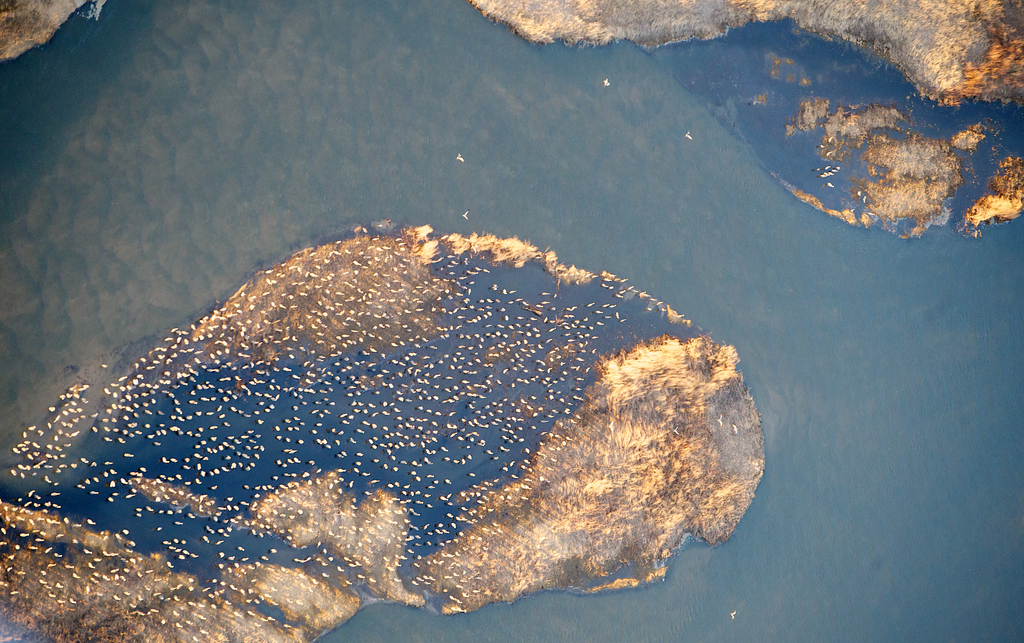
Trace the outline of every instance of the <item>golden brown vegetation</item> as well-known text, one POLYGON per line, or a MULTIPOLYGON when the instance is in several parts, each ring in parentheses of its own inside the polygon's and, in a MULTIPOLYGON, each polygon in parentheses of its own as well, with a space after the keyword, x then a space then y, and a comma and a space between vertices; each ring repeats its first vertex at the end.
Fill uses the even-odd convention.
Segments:
MULTIPOLYGON (((957 104, 964 99, 1005 100, 1020 102, 1024 91, 1024 35, 1020 34, 1018 28, 1015 33, 1010 32, 1006 25, 1001 23, 989 26, 989 45, 980 62, 969 61, 965 64, 963 84, 945 92, 940 99, 944 104, 957 104)), ((1018 2, 1017 12, 1022 11, 1018 2)))
POLYGON ((965 217, 966 223, 975 228, 983 223, 987 224, 1008 221, 1019 217, 1024 209, 1024 159, 1017 157, 1008 157, 1000 163, 1000 172, 990 180, 989 187, 991 193, 980 197, 968 211, 965 217))
MULTIPOLYGON (((589 587, 628 563, 635 581, 658 577, 657 570, 688 533, 714 544, 728 539, 752 498, 763 469, 763 445, 759 416, 736 368, 737 358, 733 347, 716 345, 704 337, 685 342, 665 336, 603 361, 599 380, 588 391, 586 404, 571 420, 559 423, 531 458, 526 476, 483 494, 479 504, 464 517, 473 526, 440 551, 416 563, 417 582, 446 597, 446 612, 469 611, 495 601, 511 601, 524 594, 551 587, 589 587)), ((621 579, 613 587, 630 583, 621 579)))
POLYGON ((262 601, 278 608, 291 621, 303 624, 308 639, 313 639, 321 633, 334 628, 351 618, 360 607, 360 599, 343 578, 336 577, 332 579, 336 583, 341 583, 341 587, 315 577, 300 569, 271 565, 245 565, 231 568, 225 574, 225 578, 236 597, 236 602, 246 602, 254 593, 262 601))
POLYGON ((648 47, 691 38, 713 38, 732 28, 751 22, 767 22, 791 18, 806 30, 826 36, 836 36, 870 48, 902 68, 924 97, 953 100, 963 97, 1021 101, 1024 96, 1024 58, 1020 27, 1023 11, 1020 3, 995 0, 960 1, 930 0, 867 2, 834 2, 820 0, 586 0, 470 0, 485 16, 509 25, 516 33, 531 41, 545 43, 560 39, 570 43, 603 44, 623 38, 648 47))
POLYGON ((911 219, 916 223, 910 234, 917 237, 930 225, 945 222, 949 215, 942 202, 953 194, 962 183, 962 162, 953 152, 948 141, 928 138, 915 133, 908 133, 904 139, 895 139, 884 134, 873 136, 862 156, 863 160, 870 164, 869 173, 874 179, 855 179, 854 183, 867 197, 867 204, 873 214, 886 221, 894 223, 902 219, 911 219))
POLYGON ((88 0, 0 0, 0 61, 16 57, 32 47, 47 42, 53 35, 58 27, 76 10, 88 0))
POLYGON ((494 235, 472 233, 468 238, 457 233, 444 236, 443 241, 452 253, 457 255, 467 252, 475 254, 486 254, 494 264, 503 264, 519 268, 523 267, 526 263, 536 261, 542 263, 548 273, 557 278, 559 282, 572 285, 589 283, 595 275, 587 271, 571 266, 566 266, 558 261, 556 254, 549 250, 543 252, 528 242, 522 241, 516 237, 502 238, 494 235))
POLYGON ((152 502, 169 504, 179 509, 189 508, 194 514, 205 517, 217 517, 221 513, 215 500, 206 495, 195 494, 181 486, 154 479, 136 477, 131 479, 132 487, 152 502))
POLYGON ((904 114, 895 108, 876 104, 863 107, 852 107, 838 106, 835 112, 830 115, 824 123, 825 132, 821 140, 820 154, 824 160, 843 161, 848 159, 853 149, 861 149, 868 140, 871 133, 877 130, 887 129, 898 130, 898 123, 909 120, 904 114))
POLYGON ((795 117, 794 122, 786 125, 786 133, 788 137, 798 131, 805 131, 814 129, 828 116, 829 100, 827 99, 818 97, 804 100, 799 104, 797 116, 795 117))
POLYGON ((869 217, 863 214, 859 220, 857 216, 851 209, 845 208, 841 210, 832 209, 825 206, 821 200, 814 196, 790 185, 786 187, 795 197, 817 209, 830 215, 840 219, 851 225, 857 224, 859 222, 866 226, 870 225, 872 221, 869 217))
MULTIPOLYGON (((300 569, 260 564, 227 566, 221 578, 225 590, 213 593, 193 576, 173 570, 164 554, 140 555, 131 549, 135 544, 111 532, 98 532, 43 511, 34 511, 0 502, 0 616, 59 641, 193 641, 259 641, 296 643, 309 640, 349 619, 361 605, 347 574, 352 574, 383 599, 422 606, 423 597, 405 591, 396 571, 407 540, 405 508, 392 496, 380 491, 357 505, 351 496, 342 496, 337 472, 312 481, 285 486, 253 506, 253 519, 236 521, 240 526, 274 532, 296 547, 321 543, 355 570, 319 579, 300 569), (251 607, 254 598, 278 608, 291 623, 279 623, 251 607)), ((208 502, 168 485, 139 483, 135 486, 154 495, 157 502, 206 506, 208 502)))
MULTIPOLYGON (((241 641, 306 642, 349 619, 360 607, 360 594, 420 607, 430 593, 441 595, 447 612, 471 609, 548 587, 576 587, 596 591, 631 586, 663 577, 668 555, 689 533, 714 545, 728 538, 753 497, 764 464, 760 419, 738 371, 735 350, 703 337, 686 341, 664 336, 598 362, 600 376, 573 419, 559 422, 533 453, 522 478, 487 480, 459 494, 460 506, 476 505, 461 518, 466 530, 412 569, 403 563, 409 542, 408 509, 396 496, 381 488, 360 499, 344 490, 341 470, 286 484, 252 500, 248 513, 228 520, 215 499, 162 480, 132 476, 131 488, 148 499, 263 536, 274 535, 296 549, 317 547, 298 567, 227 558, 207 580, 175 570, 165 554, 142 555, 123 534, 98 531, 52 514, 0 503, 0 616, 59 641, 241 641), (259 605, 275 607, 283 620, 274 620, 259 605)), ((340 352, 405 338, 389 313, 426 335, 436 334, 443 301, 455 288, 428 267, 440 250, 427 227, 389 236, 361 237, 304 251, 255 277, 220 309, 139 361, 114 408, 130 404, 132 388, 164 386, 176 365, 195 359, 269 361, 283 351, 340 352), (318 347, 323 327, 347 334, 347 344, 318 347), (256 352, 265 343, 274 344, 273 353, 256 352)), ((493 262, 521 267, 534 260, 565 283, 586 283, 597 275, 558 263, 556 256, 514 238, 449 235, 440 241, 455 254, 474 252, 493 262)), ((622 298, 638 298, 676 323, 688 323, 667 305, 603 272, 600 278, 622 298)), ((553 344, 542 353, 549 370, 578 359, 576 346, 553 344)), ((81 389, 64 396, 69 415, 82 412, 81 389)), ((164 542, 180 559, 196 555, 164 542)), ((503 356, 482 354, 483 363, 503 356)))
POLYGON ((984 131, 984 127, 980 124, 975 124, 956 134, 951 138, 950 142, 952 146, 963 151, 972 152, 976 151, 978 144, 986 138, 984 131))
POLYGON ((229 603, 203 589, 194 576, 173 571, 163 554, 142 555, 132 551, 127 542, 116 534, 97 532, 42 511, 31 511, 0 502, 0 617, 23 626, 61 643, 97 643, 133 641, 149 643, 201 640, 220 643, 256 641, 271 643, 299 643, 306 640, 301 631, 277 622, 253 610, 229 603))
POLYGON ((429 228, 411 229, 402 236, 362 236, 301 251, 284 262, 256 275, 218 310, 203 318, 192 333, 192 341, 203 343, 206 358, 230 361, 236 357, 255 362, 273 362, 279 355, 302 348, 309 353, 328 354, 366 349, 390 351, 412 337, 434 336, 441 300, 452 291, 452 284, 433 275, 429 267, 437 248, 437 242, 427 240, 429 228), (344 339, 340 345, 323 337, 344 339))
POLYGON ((77 545, 103 552, 122 554, 129 552, 130 543, 119 534, 104 531, 98 532, 90 530, 81 524, 62 519, 45 511, 32 510, 5 503, 0 501, 0 520, 7 529, 20 532, 28 532, 43 540, 50 542, 77 545))
POLYGON ((857 151, 861 160, 868 164, 868 176, 851 176, 853 198, 866 208, 859 214, 849 207, 838 210, 826 207, 819 198, 791 186, 786 186, 798 198, 816 208, 851 224, 869 225, 876 220, 892 227, 902 220, 914 221, 908 236, 920 236, 928 226, 944 223, 950 215, 942 203, 962 185, 962 160, 953 152, 954 142, 963 150, 975 149, 984 136, 979 125, 953 136, 953 142, 925 137, 899 124, 909 121, 908 117, 894 107, 876 104, 860 107, 837 106, 834 112, 827 114, 828 103, 823 99, 814 98, 803 101, 792 123, 787 124, 787 134, 811 130, 821 126, 824 130, 818 149, 823 160, 846 163, 857 151))
POLYGON ((253 505, 251 519, 239 523, 253 529, 274 533, 294 547, 300 548, 315 544, 325 546, 352 568, 358 567, 362 573, 354 572, 354 581, 366 583, 368 589, 380 598, 412 605, 423 605, 423 597, 406 590, 398 573, 404 554, 408 532, 408 520, 405 507, 396 497, 380 489, 357 504, 354 495, 342 493, 342 478, 338 472, 331 472, 315 479, 291 483, 266 496, 253 505))

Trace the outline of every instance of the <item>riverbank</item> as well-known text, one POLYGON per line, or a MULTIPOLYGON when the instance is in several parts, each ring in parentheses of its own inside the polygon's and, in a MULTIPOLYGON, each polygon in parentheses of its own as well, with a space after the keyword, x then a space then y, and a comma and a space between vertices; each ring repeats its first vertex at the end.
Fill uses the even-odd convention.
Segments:
POLYGON ((622 39, 651 47, 682 40, 716 38, 730 29, 750 23, 792 19, 803 29, 826 38, 838 37, 873 50, 899 67, 924 97, 951 105, 966 99, 1024 101, 1024 8, 1011 2, 948 3, 935 0, 890 1, 877 4, 858 2, 835 3, 785 0, 717 0, 599 0, 583 3, 567 0, 470 0, 486 17, 508 25, 515 33, 532 42, 545 43, 562 40, 568 43, 599 45, 622 39))

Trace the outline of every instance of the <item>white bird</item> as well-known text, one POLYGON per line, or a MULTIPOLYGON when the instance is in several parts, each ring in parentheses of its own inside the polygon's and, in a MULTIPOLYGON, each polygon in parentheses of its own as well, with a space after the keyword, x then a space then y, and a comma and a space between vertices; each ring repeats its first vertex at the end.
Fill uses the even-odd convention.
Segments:
POLYGON ((685 135, 686 138, 692 140, 692 135, 691 137, 689 130, 685 135))
POLYGON ((458 154, 456 158, 458 161, 463 162, 464 162, 464 158, 460 155, 462 154, 458 154))
POLYGON ((468 216, 469 210, 468 210, 462 215, 464 218, 464 219, 468 220, 468 216))
POLYGON ((731 618, 734 620, 736 612, 737 611, 734 611, 730 613, 731 618))
POLYGON ((603 82, 604 86, 606 87, 610 86, 610 84, 609 79, 605 78, 603 82))

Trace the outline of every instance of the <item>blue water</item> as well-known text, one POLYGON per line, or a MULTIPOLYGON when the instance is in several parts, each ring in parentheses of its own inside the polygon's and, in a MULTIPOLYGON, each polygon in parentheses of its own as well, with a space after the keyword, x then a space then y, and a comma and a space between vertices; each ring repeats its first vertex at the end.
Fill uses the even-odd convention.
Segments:
MULTIPOLYGON (((1024 107, 1014 104, 967 102, 952 108, 922 98, 910 82, 896 67, 865 49, 842 41, 830 42, 796 28, 794 21, 753 25, 732 31, 728 38, 674 44, 655 50, 651 56, 670 69, 681 86, 701 97, 726 127, 747 144, 764 167, 778 178, 820 199, 828 208, 860 210, 858 200, 851 195, 851 172, 860 179, 870 178, 868 167, 856 153, 841 164, 847 170, 828 180, 836 187, 827 188, 815 169, 832 162, 823 160, 817 149, 823 129, 786 136, 785 127, 798 112, 800 101, 816 97, 829 99, 831 112, 875 103, 896 108, 908 117, 899 127, 928 137, 948 140, 968 127, 982 125, 987 134, 974 152, 956 151, 963 164, 963 184, 946 203, 952 226, 961 223, 964 213, 988 188, 989 179, 999 171, 999 161, 1009 156, 1024 156, 1024 107)), ((909 230, 909 225, 901 225, 899 231, 909 230)), ((890 129, 887 134, 901 137, 890 129)))
MULTIPOLYGON (((270 491, 331 472, 341 473, 343 491, 361 499, 383 490, 402 501, 409 512, 409 561, 432 554, 477 521, 461 516, 476 503, 482 481, 506 485, 527 471, 530 456, 560 421, 579 411, 589 388, 598 380, 597 360, 669 334, 685 340, 701 335, 696 325, 675 324, 619 282, 598 278, 586 285, 562 286, 538 264, 511 269, 465 255, 432 263, 433 273, 455 288, 435 321, 442 330, 366 351, 318 351, 305 345, 283 351, 272 361, 231 360, 200 363, 176 333, 125 377, 133 384, 119 397, 121 412, 102 413, 94 433, 83 422, 63 431, 85 433, 73 442, 73 461, 28 456, 41 467, 5 487, 6 499, 34 509, 51 508, 97 531, 122 532, 133 540, 132 550, 144 555, 166 551, 170 541, 192 554, 171 557, 174 568, 207 583, 218 575, 212 568, 229 553, 231 561, 269 560, 285 565, 317 553, 317 546, 288 548, 275 538, 268 545, 258 531, 230 526, 257 513, 250 507, 270 491), (218 519, 196 509, 180 513, 150 501, 125 479, 137 476, 169 483, 192 494, 217 499, 218 519), (17 498, 9 497, 17 485, 27 492, 17 498)), ((55 430, 29 434, 51 447, 55 430)), ((410 562, 401 571, 405 578, 417 575, 410 562)), ((99 385, 121 380, 110 374, 99 385)))
MULTIPOLYGON (((796 201, 769 175, 771 158, 752 133, 686 80, 702 59, 684 44, 649 53, 627 43, 597 49, 528 45, 460 0, 389 2, 107 2, 97 22, 74 17, 50 44, 0 67, 0 435, 0 449, 7 452, 74 378, 100 363, 136 353, 225 300, 253 272, 361 222, 384 218, 452 231, 518 235, 578 266, 617 273, 677 309, 721 341, 735 345, 765 428, 766 471, 753 503, 730 541, 713 549, 691 543, 671 564, 664 584, 592 597, 550 592, 453 618, 386 604, 367 607, 325 641, 1021 640, 1024 636, 1024 274, 1024 223, 986 228, 981 239, 966 239, 947 228, 933 228, 917 241, 848 226, 796 201)), ((725 47, 741 30, 703 47, 735 70, 736 96, 746 96, 743 50, 725 47)), ((816 54, 870 66, 843 45, 817 43, 816 54)), ((1005 131, 1022 132, 1019 111, 1008 111, 1005 131)), ((883 82, 879 97, 905 91, 883 82)))

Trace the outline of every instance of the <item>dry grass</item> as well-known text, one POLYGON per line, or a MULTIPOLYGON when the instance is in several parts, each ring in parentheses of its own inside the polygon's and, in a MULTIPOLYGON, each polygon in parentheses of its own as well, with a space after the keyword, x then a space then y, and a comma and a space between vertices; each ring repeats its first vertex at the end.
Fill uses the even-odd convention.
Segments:
POLYGON ((824 124, 825 133, 821 141, 820 155, 826 160, 841 161, 846 160, 849 156, 851 149, 861 149, 868 140, 872 132, 884 129, 898 129, 898 124, 908 120, 904 114, 895 108, 878 104, 873 104, 860 108, 838 106, 835 112, 828 117, 824 124))
POLYGON ((587 402, 572 420, 560 423, 532 456, 526 476, 482 495, 480 503, 463 518, 474 525, 443 549, 417 563, 418 583, 446 597, 445 612, 468 611, 494 601, 511 601, 526 593, 554 587, 589 587, 628 563, 636 581, 656 577, 665 560, 688 532, 713 544, 727 540, 751 500, 763 468, 763 445, 759 417, 736 369, 736 351, 701 337, 686 342, 664 337, 602 361, 599 381, 589 390, 587 402), (709 417, 709 409, 716 409, 723 418, 709 417))
POLYGON ((648 47, 691 38, 713 38, 732 28, 751 22, 766 22, 790 18, 809 31, 827 36, 836 36, 870 48, 902 68, 923 95, 935 99, 955 100, 962 97, 1019 100, 1024 96, 1024 43, 1017 30, 1021 12, 1020 3, 985 0, 970 1, 912 0, 878 2, 834 2, 824 0, 470 0, 484 15, 508 25, 519 35, 534 42, 545 43, 560 39, 570 43, 603 44, 623 38, 648 47))
POLYGON ((1024 209, 1024 200, 1017 198, 1010 198, 993 195, 982 195, 965 214, 965 222, 973 226, 1009 221, 1018 218, 1024 209))
POLYGON ((815 129, 828 116, 829 100, 824 98, 810 98, 803 101, 799 104, 797 116, 794 119, 794 123, 786 125, 786 131, 788 137, 798 131, 807 131, 815 129))
POLYGON ((246 565, 229 569, 224 578, 230 583, 240 602, 249 600, 251 594, 255 594, 259 599, 280 609, 289 620, 302 624, 310 639, 343 623, 353 616, 360 606, 360 600, 356 593, 346 586, 340 588, 326 581, 315 577, 300 569, 271 565, 246 565))
POLYGON ((870 218, 866 218, 858 219, 857 214, 850 209, 846 208, 842 210, 827 208, 820 199, 808 193, 802 191, 788 184, 787 188, 792 194, 802 201, 821 211, 838 218, 851 225, 855 225, 859 222, 866 226, 870 225, 871 221, 870 218))
MULTIPOLYGON (((429 341, 439 333, 438 321, 444 313, 444 301, 457 290, 454 283, 436 276, 431 268, 441 248, 428 225, 379 236, 363 235, 301 251, 280 264, 256 274, 220 307, 208 314, 184 331, 176 329, 158 346, 134 364, 128 375, 104 390, 107 416, 116 416, 130 404, 131 397, 116 398, 118 389, 137 390, 136 397, 196 373, 197 368, 224 365, 275 365, 280 358, 289 358, 309 368, 304 375, 309 383, 318 376, 315 364, 326 357, 361 351, 388 352, 415 342, 429 341)), ((247 391, 247 381, 235 376, 236 391, 247 391)), ((35 447, 25 453, 32 463, 35 447)))
POLYGON ((131 543, 119 534, 106 531, 96 532, 79 523, 74 523, 45 511, 38 511, 20 507, 0 501, 0 520, 9 530, 30 533, 43 540, 54 543, 78 545, 101 552, 120 555, 129 553, 131 543))
MULTIPOLYGON (((318 547, 302 568, 224 563, 218 584, 209 589, 191 575, 174 571, 165 555, 142 556, 123 535, 95 531, 50 514, 0 503, 1 610, 10 620, 62 641, 191 641, 307 641, 347 620, 361 605, 356 593, 411 605, 424 605, 429 592, 441 593, 448 611, 465 610, 546 587, 615 588, 661 578, 667 557, 689 532, 713 544, 728 538, 751 500, 764 463, 760 419, 736 369, 736 352, 704 338, 683 341, 666 336, 599 361, 600 376, 574 419, 560 422, 534 453, 527 474, 512 482, 488 480, 463 493, 460 500, 477 506, 462 518, 469 527, 447 546, 417 565, 418 580, 400 576, 409 536, 406 507, 383 489, 359 500, 343 491, 340 471, 283 486, 253 501, 248 515, 232 519, 231 526, 278 536, 294 548, 318 547), (261 602, 279 608, 289 623, 279 623, 256 609, 261 602), (628 578, 608 578, 623 565, 630 565, 628 578)), ((323 307, 343 318, 366 307, 376 312, 357 327, 356 346, 371 346, 371 333, 386 339, 390 320, 376 318, 391 305, 427 320, 415 332, 434 333, 437 308, 454 286, 434 277, 428 266, 441 250, 428 227, 385 237, 364 237, 299 253, 281 265, 258 275, 220 310, 137 364, 130 387, 149 369, 190 360, 273 359, 248 353, 259 342, 293 342, 279 352, 300 347, 315 353, 317 330, 331 323, 316 314, 323 307), (292 319, 293 306, 314 320, 292 319)), ((456 253, 473 252, 516 267, 535 260, 564 281, 581 284, 595 275, 559 264, 555 256, 516 239, 452 235, 440 241, 456 253)), ((221 516, 217 501, 173 484, 139 477, 132 480, 133 489, 150 499, 212 518, 221 516)), ((603 273, 601 278, 681 321, 669 307, 603 273)), ((574 349, 553 347, 543 355, 552 368, 576 357, 574 349)), ((169 377, 165 367, 155 377, 169 377)))
MULTIPOLYGON (((946 91, 941 97, 942 102, 949 104, 958 104, 962 99, 1005 100, 1021 102, 1024 91, 1024 36, 1018 27, 1013 34, 1005 24, 999 23, 989 26, 989 46, 980 62, 967 61, 964 70, 964 81, 957 87, 946 91)), ((1018 2, 1017 13, 1022 11, 1018 2)))
POLYGON ((238 523, 252 529, 274 533, 294 547, 300 548, 316 544, 325 546, 351 566, 358 567, 361 572, 354 571, 352 581, 365 584, 369 590, 380 598, 412 605, 424 605, 423 597, 406 590, 398 574, 408 537, 408 520, 405 507, 391 494, 380 489, 357 504, 354 496, 342 492, 342 478, 338 472, 330 472, 318 478, 286 485, 253 504, 251 519, 238 523))
POLYGON ((867 197, 867 203, 873 214, 886 221, 894 223, 901 219, 912 219, 916 224, 910 235, 920 235, 929 225, 944 223, 949 214, 943 207, 943 201, 953 195, 962 182, 962 162, 953 152, 948 141, 928 138, 912 132, 903 139, 896 139, 884 134, 872 136, 861 158, 870 165, 869 170, 875 180, 855 179, 854 183, 867 197))
POLYGON ((58 27, 76 10, 88 0, 0 0, 0 61, 17 57, 32 47, 47 42, 53 35, 58 27))
MULTIPOLYGON (((308 641, 350 618, 361 605, 346 576, 340 573, 324 581, 302 570, 271 565, 227 566, 222 583, 232 591, 212 592, 191 575, 174 571, 164 554, 142 555, 132 550, 135 544, 120 535, 96 531, 53 515, 0 502, 0 616, 61 642, 154 641, 259 641, 289 643, 308 641), (252 608, 254 598, 275 606, 295 625, 280 624, 252 608)), ((397 573, 407 539, 406 509, 393 497, 381 491, 357 504, 354 498, 340 493, 340 477, 333 473, 311 481, 286 486, 253 505, 253 519, 239 522, 238 526, 273 532, 297 548, 320 543, 352 567, 353 582, 363 582, 369 591, 386 600, 422 606, 424 597, 406 591, 397 573)), ((136 488, 161 502, 210 508, 212 501, 155 481, 139 481, 136 488)))
POLYGON ((987 224, 1008 221, 1019 217, 1024 209, 1024 159, 1017 157, 1008 157, 1000 163, 1000 172, 990 180, 989 188, 992 193, 985 195, 978 199, 965 215, 966 224, 976 227, 983 223, 987 224))
POLYGON ((972 152, 976 151, 979 143, 985 139, 984 126, 977 124, 967 128, 953 136, 950 141, 952 146, 963 151, 972 152))
POLYGON ((106 532, 97 532, 42 511, 29 511, 0 502, 0 617, 28 628, 60 643, 167 642, 207 641, 217 643, 264 641, 268 643, 301 643, 307 639, 300 630, 290 629, 240 604, 229 603, 205 591, 192 575, 173 571, 163 554, 140 555, 127 547, 132 544, 106 532), (63 544, 63 554, 53 545, 63 544))
POLYGON ((217 517, 221 513, 215 500, 206 495, 195 494, 181 486, 154 479, 136 477, 131 479, 131 487, 151 501, 172 505, 180 510, 189 508, 194 514, 205 517, 217 517))
POLYGON ((996 194, 1001 196, 1020 199, 1024 197, 1024 160, 1020 157, 1006 157, 1000 164, 1000 172, 990 180, 989 188, 996 194))
POLYGON ((545 270, 561 282, 572 285, 589 283, 596 275, 573 266, 567 266, 559 262, 555 253, 551 251, 541 251, 531 244, 515 237, 503 238, 494 235, 473 233, 468 237, 457 234, 446 235, 442 239, 452 253, 458 255, 468 252, 479 255, 487 255, 491 263, 508 265, 518 268, 523 267, 526 263, 535 261, 544 264, 545 270))
POLYGON ((429 228, 408 229, 402 236, 363 236, 302 251, 280 264, 257 275, 239 289, 223 306, 197 323, 189 341, 202 344, 204 358, 222 361, 237 359, 272 362, 279 356, 301 348, 308 354, 332 354, 362 350, 391 350, 403 342, 437 335, 436 319, 441 309, 441 300, 454 290, 450 283, 433 275, 429 266, 438 249, 437 241, 428 239, 429 228))
POLYGON ((837 210, 826 207, 819 198, 787 184, 787 188, 798 198, 816 208, 851 224, 871 225, 876 220, 892 226, 904 219, 913 220, 914 226, 907 235, 919 236, 928 226, 945 223, 950 214, 942 203, 962 185, 962 160, 953 152, 954 142, 962 149, 975 148, 984 137, 980 127, 969 128, 953 137, 953 142, 929 138, 903 128, 900 124, 910 121, 906 115, 893 107, 874 104, 862 107, 837 106, 834 112, 822 118, 821 113, 828 108, 819 98, 803 101, 793 123, 787 125, 787 132, 816 129, 820 125, 825 129, 818 152, 825 161, 846 162, 857 150, 868 167, 868 176, 852 176, 853 197, 867 207, 859 216, 851 207, 837 210))

